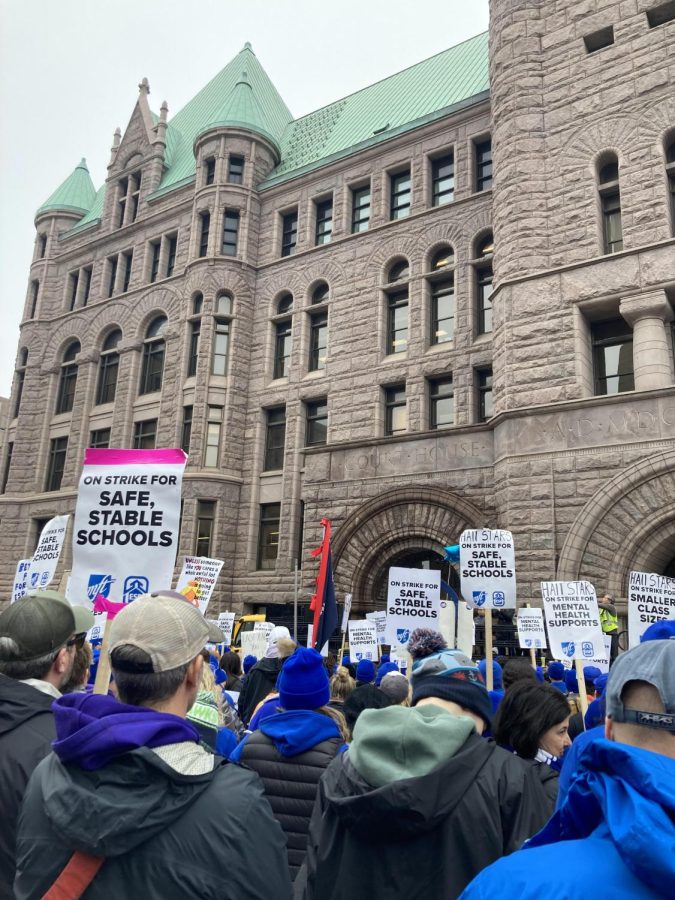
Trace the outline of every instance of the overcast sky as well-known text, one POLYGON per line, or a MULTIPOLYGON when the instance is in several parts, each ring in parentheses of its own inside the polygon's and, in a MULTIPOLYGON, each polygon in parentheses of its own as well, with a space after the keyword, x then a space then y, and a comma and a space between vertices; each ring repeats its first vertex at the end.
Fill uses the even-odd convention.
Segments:
POLYGON ((126 127, 138 94, 137 84, 144 75, 151 84, 151 108, 157 111, 165 98, 169 106, 169 119, 250 41, 257 56, 294 116, 303 115, 487 29, 489 0, 336 0, 330 4, 317 0, 83 0, 0 0, 0 299, 2 314, 0 333, 0 395, 9 396, 35 233, 33 222, 35 211, 85 156, 96 188, 104 182, 114 128, 126 127))

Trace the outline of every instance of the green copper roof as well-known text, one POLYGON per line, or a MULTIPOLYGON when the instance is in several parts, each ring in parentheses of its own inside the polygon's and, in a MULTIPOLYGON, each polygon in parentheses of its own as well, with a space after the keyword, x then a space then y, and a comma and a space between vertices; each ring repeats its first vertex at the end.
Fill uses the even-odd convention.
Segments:
POLYGON ((40 207, 37 212, 36 216, 49 211, 66 211, 84 215, 91 209, 96 193, 84 157, 73 172, 40 207))
POLYGON ((277 140, 269 133, 266 118, 261 105, 248 78, 248 73, 244 70, 234 88, 212 120, 199 130, 201 134, 215 127, 233 126, 248 129, 260 134, 269 140, 278 148, 277 140))
POLYGON ((429 121, 489 90, 488 51, 488 33, 483 33, 290 123, 284 132, 281 142, 281 162, 264 183, 268 185, 284 180, 295 172, 304 171, 349 153, 359 147, 384 140, 425 120, 429 121))

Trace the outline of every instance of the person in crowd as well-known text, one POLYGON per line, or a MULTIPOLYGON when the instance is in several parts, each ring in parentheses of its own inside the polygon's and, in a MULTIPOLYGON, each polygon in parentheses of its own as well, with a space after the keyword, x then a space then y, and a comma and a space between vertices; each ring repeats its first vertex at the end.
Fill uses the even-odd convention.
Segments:
MULTIPOLYGON (((493 675, 493 689, 489 692, 490 700, 492 705, 493 713, 496 712, 504 696, 505 692, 503 684, 503 670, 500 664, 495 660, 492 661, 493 675)), ((482 677, 486 681, 486 676, 487 662, 485 658, 478 662, 478 667, 482 677)))
POLYGON ((229 650, 220 657, 220 667, 225 673, 227 677, 222 686, 224 690, 240 693, 243 686, 241 679, 242 673, 241 662, 239 654, 231 650, 229 650))
POLYGON ((553 813, 558 790, 558 776, 565 751, 571 743, 568 733, 570 711, 565 697, 552 686, 523 680, 513 685, 506 695, 500 706, 493 723, 493 736, 497 743, 505 749, 515 753, 522 759, 531 761, 539 777, 550 804, 548 812, 553 813))
POLYGON ((14 897, 12 889, 15 871, 16 826, 19 809, 30 775, 38 764, 50 751, 55 732, 52 702, 59 697, 71 678, 78 644, 84 644, 86 633, 93 624, 93 615, 82 607, 71 607, 64 596, 53 591, 34 592, 6 607, 0 614, 0 796, 2 800, 2 815, 0 819, 0 899, 7 900, 14 897))
POLYGON ((289 629, 284 626, 275 626, 269 636, 264 658, 254 665, 248 674, 239 697, 238 708, 240 718, 247 726, 259 703, 275 691, 277 679, 284 661, 293 651, 295 644, 291 641, 289 629), (288 642, 280 647, 278 643, 280 639, 284 639, 288 642), (289 643, 292 648, 288 653, 289 643))
POLYGON ((203 742, 217 754, 227 758, 237 745, 238 741, 236 731, 225 726, 223 710, 227 705, 223 699, 222 692, 215 682, 213 671, 209 663, 209 652, 203 649, 202 653, 205 663, 202 667, 201 680, 195 701, 186 717, 196 728, 203 742))
MULTIPOLYGON (((276 714, 282 710, 278 688, 278 678, 274 690, 258 703, 248 724, 247 731, 255 731, 265 719, 276 714)), ((289 638, 281 637, 277 643, 279 658, 285 661, 296 651, 296 644, 289 638)))
POLYGON ((376 675, 375 667, 371 659, 360 659, 356 668, 356 687, 375 683, 376 675))
POLYGON ((525 679, 532 681, 536 681, 536 674, 529 659, 522 657, 512 657, 504 665, 502 677, 503 688, 506 694, 512 685, 518 681, 525 679))
POLYGON ((568 693, 568 689, 565 680, 565 668, 562 662, 554 660, 549 663, 547 669, 547 673, 551 686, 558 690, 566 696, 568 693))
POLYGON ((380 689, 383 694, 388 697, 392 705, 410 706, 410 690, 408 678, 397 670, 388 672, 383 678, 380 684, 380 689))
POLYGON ((339 665, 336 672, 330 679, 330 694, 329 707, 336 709, 344 714, 344 706, 345 702, 355 687, 355 680, 350 676, 348 668, 339 665))
POLYGON ((599 614, 601 627, 604 634, 610 635, 611 642, 610 651, 610 667, 618 655, 618 640, 619 628, 618 617, 614 599, 609 593, 605 593, 598 601, 599 614))
POLYGON ((669 620, 661 620, 651 624, 643 633, 639 642, 644 642, 654 640, 666 640, 675 638, 675 619, 669 620))
POLYGON ((658 640, 645 642, 618 657, 610 671, 606 694, 605 737, 587 742, 577 761, 577 774, 559 808, 546 827, 520 851, 486 869, 465 891, 461 900, 480 900, 494 897, 533 900, 548 896, 573 898, 592 897, 633 898, 672 897, 675 880, 675 664, 675 640, 658 640))
POLYGON ((77 643, 74 657, 73 666, 70 677, 61 690, 62 694, 85 691, 89 682, 90 668, 93 658, 93 656, 91 644, 85 640, 81 646, 77 643))
POLYGON ((275 898, 291 898, 291 888, 286 865, 284 838, 255 774, 227 763, 200 744, 198 730, 185 718, 199 691, 204 663, 202 648, 214 638, 209 625, 197 609, 169 591, 140 597, 123 609, 109 626, 111 665, 120 701, 106 695, 70 694, 54 702, 56 733, 53 751, 36 769, 26 791, 18 828, 15 892, 16 900, 32 900, 61 887, 65 866, 87 874, 80 892, 92 897, 136 896, 156 900, 177 897, 208 897, 216 895, 215 873, 226 873, 228 896, 267 899, 272 884, 275 898))
POLYGON ((391 705, 391 700, 373 683, 375 679, 375 669, 371 660, 360 660, 356 669, 356 686, 344 703, 344 715, 350 735, 359 716, 366 709, 379 709, 391 705))
POLYGON ((546 822, 546 797, 532 766, 480 736, 492 717, 491 703, 478 668, 459 650, 449 650, 441 635, 423 627, 413 632, 407 648, 412 655, 412 708, 397 706, 363 712, 356 725, 351 746, 331 763, 321 781, 311 822, 306 869, 299 878, 305 900, 354 900, 392 896, 452 900, 484 866, 517 848, 546 822))
POLYGON ((305 859, 309 823, 321 775, 343 746, 347 738, 346 726, 340 713, 329 707, 330 690, 328 677, 320 654, 312 648, 299 647, 285 664, 279 676, 279 701, 284 711, 263 721, 257 731, 247 735, 231 756, 232 761, 244 764, 260 774, 265 793, 286 836, 290 876, 293 880, 305 859))
POLYGON ((383 664, 380 664, 376 672, 375 685, 379 688, 382 681, 385 676, 390 673, 399 671, 396 664, 391 662, 387 662, 383 664))
POLYGON ((243 663, 243 673, 242 682, 244 681, 251 669, 255 666, 258 661, 258 659, 255 655, 251 654, 247 654, 244 658, 243 663))
POLYGON ((587 697, 587 701, 589 704, 595 699, 596 695, 595 681, 602 673, 600 669, 596 666, 583 666, 584 685, 587 697))
POLYGON ((587 666, 583 668, 584 680, 584 688, 587 698, 587 711, 584 715, 580 702, 577 702, 577 710, 571 717, 568 732, 573 742, 585 729, 602 724, 605 717, 604 704, 597 700, 598 694, 596 684, 602 676, 601 670, 594 666, 587 666), (593 719, 593 726, 587 724, 593 719))
POLYGON ((355 680, 356 678, 356 666, 351 660, 350 656, 347 654, 343 656, 341 664, 344 667, 348 669, 351 678, 355 680))

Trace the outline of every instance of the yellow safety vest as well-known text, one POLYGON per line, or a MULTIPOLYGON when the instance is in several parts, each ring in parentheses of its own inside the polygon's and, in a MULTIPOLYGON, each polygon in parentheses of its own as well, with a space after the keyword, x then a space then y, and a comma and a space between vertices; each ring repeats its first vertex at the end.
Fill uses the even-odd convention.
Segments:
POLYGON ((618 616, 613 614, 608 610, 600 607, 599 612, 601 625, 603 633, 611 633, 618 630, 618 616))

